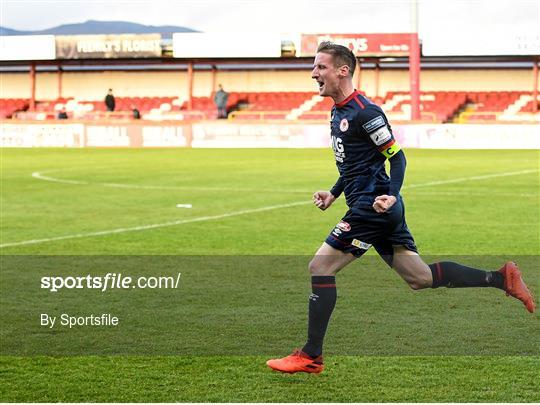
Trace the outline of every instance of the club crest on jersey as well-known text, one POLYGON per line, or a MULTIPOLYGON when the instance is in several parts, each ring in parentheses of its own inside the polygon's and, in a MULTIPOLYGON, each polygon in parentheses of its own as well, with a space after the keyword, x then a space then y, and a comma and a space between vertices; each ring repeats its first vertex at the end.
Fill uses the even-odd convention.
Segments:
POLYGON ((344 221, 340 221, 337 225, 336 227, 340 229, 345 232, 347 232, 351 230, 351 228, 350 224, 344 221))
POLYGON ((349 124, 346 118, 343 118, 340 123, 340 128, 341 132, 344 132, 348 130, 349 126, 349 124))

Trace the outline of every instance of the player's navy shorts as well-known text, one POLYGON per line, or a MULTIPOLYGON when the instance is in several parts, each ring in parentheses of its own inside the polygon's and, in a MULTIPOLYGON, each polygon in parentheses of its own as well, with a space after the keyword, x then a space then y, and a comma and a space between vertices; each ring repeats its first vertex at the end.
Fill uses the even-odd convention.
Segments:
POLYGON ((331 246, 346 253, 351 253, 357 257, 362 256, 372 245, 390 266, 394 246, 402 246, 414 252, 418 252, 413 237, 408 228, 405 219, 405 210, 402 198, 398 196, 396 203, 385 213, 378 213, 373 209, 371 201, 363 201, 350 208, 342 219, 324 241, 331 246))

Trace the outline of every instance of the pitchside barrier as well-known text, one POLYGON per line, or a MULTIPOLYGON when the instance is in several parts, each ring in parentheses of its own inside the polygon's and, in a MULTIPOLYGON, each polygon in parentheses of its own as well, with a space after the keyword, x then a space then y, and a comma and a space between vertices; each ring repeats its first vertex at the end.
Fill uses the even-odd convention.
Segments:
MULTIPOLYGON (((216 121, 198 122, 153 122, 149 121, 111 122, 72 122, 44 121, 24 122, 2 121, 0 125, 0 147, 68 147, 72 148, 87 147, 181 147, 204 148, 320 148, 329 146, 329 127, 327 123, 298 123, 266 122, 236 123, 216 121)), ((540 124, 398 124, 393 126, 394 135, 401 145, 408 148, 460 149, 540 149, 540 124)))

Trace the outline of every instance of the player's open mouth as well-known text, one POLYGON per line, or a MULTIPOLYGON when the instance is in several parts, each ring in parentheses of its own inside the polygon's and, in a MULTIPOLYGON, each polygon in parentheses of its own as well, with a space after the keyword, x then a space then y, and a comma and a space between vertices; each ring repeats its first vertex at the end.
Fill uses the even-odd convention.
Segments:
POLYGON ((318 82, 319 90, 321 90, 323 88, 324 84, 323 82, 318 82))

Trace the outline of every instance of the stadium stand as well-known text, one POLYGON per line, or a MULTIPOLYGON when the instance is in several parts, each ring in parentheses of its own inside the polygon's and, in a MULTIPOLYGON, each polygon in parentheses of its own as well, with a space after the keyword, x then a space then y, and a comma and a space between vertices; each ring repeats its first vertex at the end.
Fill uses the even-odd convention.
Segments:
MULTIPOLYGON (((523 113, 532 111, 534 106, 534 102, 532 96, 526 96, 527 98, 527 103, 523 105, 520 105, 520 107, 519 112, 523 112, 523 113)), ((537 107, 537 111, 540 111, 540 98, 538 98, 536 102, 537 107)))
MULTIPOLYGON (((421 103, 420 107, 423 119, 436 122, 447 122, 467 103, 467 96, 465 92, 451 92, 438 91, 434 92, 422 92, 420 98, 421 103)), ((407 120, 410 115, 410 103, 411 97, 408 92, 388 92, 382 107, 387 113, 390 119, 397 120, 407 120)))
POLYGON ((26 111, 29 106, 29 100, 22 98, 9 98, 5 99, 0 99, 0 119, 11 118, 15 112, 22 111, 26 111))
MULTIPOLYGON (((116 109, 113 113, 108 112, 103 101, 87 100, 80 100, 72 98, 58 98, 54 100, 45 100, 36 102, 35 113, 30 113, 18 114, 16 118, 43 119, 54 119, 58 111, 65 107, 69 118, 88 119, 99 119, 103 117, 112 118, 131 118, 133 107, 137 108, 141 113, 146 114, 146 118, 155 120, 171 118, 171 112, 187 110, 187 105, 177 98, 173 97, 115 97, 116 103, 116 109)), ((196 110, 206 106, 205 102, 197 101, 193 104, 196 110)), ((211 110, 207 111, 209 115, 204 115, 202 118, 212 118, 214 107, 212 103, 211 110)), ((201 113, 197 113, 197 117, 201 119, 201 113)), ((28 99, 26 101, 26 110, 28 106, 28 99)), ((24 111, 25 109, 19 109, 16 111, 24 111)), ((9 105, 10 101, 5 103, 9 105)))
POLYGON ((522 93, 518 92, 506 92, 471 92, 467 94, 469 100, 476 104, 476 110, 480 112, 488 111, 495 112, 502 112, 519 99, 522 93))
MULTIPOLYGON (((103 117, 123 119, 131 118, 132 107, 136 107, 145 119, 158 120, 195 118, 196 119, 215 119, 217 115, 216 107, 211 97, 193 97, 191 110, 187 100, 176 97, 116 97, 116 110, 112 113, 107 112, 103 101, 87 100, 80 100, 72 98, 61 98, 36 102, 35 112, 27 112, 29 105, 29 99, 0 99, 0 118, 39 119, 55 119, 58 111, 65 107, 69 118, 86 119, 99 119, 103 117)), ((420 93, 422 120, 428 122, 455 122, 510 121, 538 121, 538 116, 533 114, 533 97, 531 92, 515 91, 466 92, 461 91, 434 91, 420 93)), ((320 97, 316 92, 230 92, 227 106, 230 120, 328 120, 333 103, 332 99, 320 97)), ((402 91, 390 91, 383 97, 371 97, 372 101, 381 106, 392 121, 408 121, 410 116, 410 93, 402 91)))
POLYGON ((515 91, 507 92, 471 92, 467 93, 468 101, 467 107, 459 115, 455 121, 460 123, 484 121, 531 121, 538 120, 538 114, 533 114, 533 98, 531 92, 519 92, 515 91))
POLYGON ((234 110, 230 117, 233 119, 285 119, 292 120, 297 119, 305 107, 303 106, 310 101, 316 94, 312 92, 261 92, 259 93, 252 92, 248 93, 233 93, 236 97, 236 104, 229 106, 234 110))

